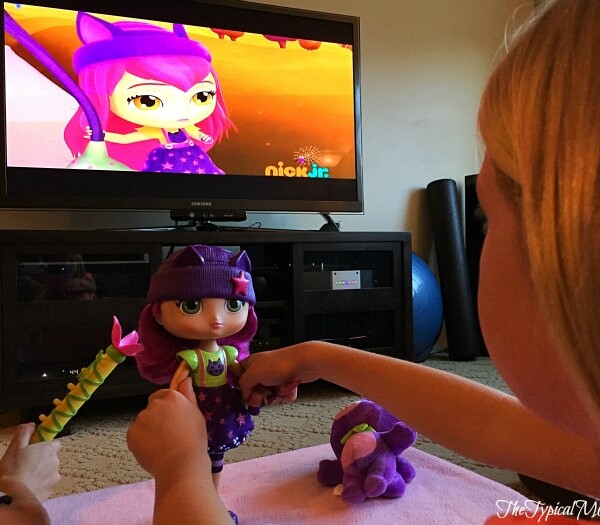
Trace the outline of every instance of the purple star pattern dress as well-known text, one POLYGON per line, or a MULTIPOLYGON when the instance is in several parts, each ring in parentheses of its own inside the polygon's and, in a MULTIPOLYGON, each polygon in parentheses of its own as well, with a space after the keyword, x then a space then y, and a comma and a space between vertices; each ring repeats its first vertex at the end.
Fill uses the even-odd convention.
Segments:
POLYGON ((207 153, 191 139, 185 130, 181 129, 173 133, 163 130, 166 143, 154 149, 149 153, 142 170, 144 172, 207 174, 225 175, 224 171, 217 167, 207 153))
POLYGON ((254 424, 251 416, 242 401, 240 392, 227 382, 227 365, 237 358, 237 349, 227 345, 214 352, 208 352, 200 350, 185 350, 177 354, 178 358, 185 360, 192 372, 192 378, 198 405, 206 420, 208 436, 208 454, 219 454, 242 444, 254 428, 254 424))

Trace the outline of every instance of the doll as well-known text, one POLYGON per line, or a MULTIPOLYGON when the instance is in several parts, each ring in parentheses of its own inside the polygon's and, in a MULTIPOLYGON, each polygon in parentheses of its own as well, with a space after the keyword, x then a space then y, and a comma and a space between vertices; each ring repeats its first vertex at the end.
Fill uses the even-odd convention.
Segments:
POLYGON ((359 503, 368 498, 381 497, 395 498, 403 495, 407 485, 415 476, 415 470, 411 463, 400 455, 416 441, 417 433, 371 400, 362 399, 351 404, 336 415, 331 430, 330 441, 336 460, 321 460, 317 475, 318 481, 327 486, 341 485, 340 495, 343 500, 353 503, 359 503))
POLYGON ((228 374, 239 375, 242 370, 238 362, 249 355, 249 343, 257 329, 257 319, 254 311, 255 295, 250 274, 251 264, 245 251, 236 254, 221 248, 202 245, 192 245, 178 251, 165 260, 152 277, 147 296, 147 304, 140 315, 139 328, 142 349, 136 356, 139 372, 145 379, 158 384, 170 383, 171 388, 175 388, 191 374, 199 408, 206 419, 208 435, 208 450, 212 463, 213 478, 217 487, 219 475, 223 467, 225 452, 242 444, 254 427, 251 415, 243 403, 239 392, 228 378, 228 374))
MULTIPOLYGON (((206 152, 234 127, 228 115, 217 74, 211 63, 212 58, 207 48, 199 42, 190 39, 181 24, 173 24, 173 31, 143 22, 123 21, 111 23, 81 11, 76 18, 77 33, 83 45, 74 52, 73 63, 81 88, 98 113, 110 157, 137 171, 206 174, 225 174, 212 160, 206 152)), ((64 138, 74 157, 78 157, 84 151, 91 136, 86 116, 80 108, 65 127, 64 138)))

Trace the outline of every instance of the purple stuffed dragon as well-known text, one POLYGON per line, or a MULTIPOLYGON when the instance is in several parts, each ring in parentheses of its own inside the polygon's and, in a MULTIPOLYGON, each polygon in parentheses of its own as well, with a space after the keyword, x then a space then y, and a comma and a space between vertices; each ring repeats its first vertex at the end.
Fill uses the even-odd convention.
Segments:
POLYGON ((335 418, 332 427, 330 441, 336 460, 322 460, 319 465, 317 480, 325 486, 342 485, 341 498, 352 503, 359 503, 368 498, 383 497, 401 497, 404 493, 407 485, 415 476, 415 469, 409 461, 400 455, 416 441, 417 433, 372 401, 363 399, 353 403, 338 413, 335 418))

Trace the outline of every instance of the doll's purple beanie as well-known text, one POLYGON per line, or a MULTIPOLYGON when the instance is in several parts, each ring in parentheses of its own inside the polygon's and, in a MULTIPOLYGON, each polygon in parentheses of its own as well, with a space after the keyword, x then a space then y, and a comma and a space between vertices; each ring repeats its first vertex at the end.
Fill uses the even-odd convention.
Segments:
POLYGON ((211 56, 207 48, 199 42, 189 39, 184 27, 180 24, 173 24, 173 33, 160 27, 140 22, 122 22, 110 23, 85 12, 79 12, 77 16, 77 29, 80 40, 85 44, 75 51, 73 58, 74 68, 77 74, 84 68, 90 65, 102 62, 142 56, 172 55, 189 56, 197 56, 211 63, 211 56))
POLYGON ((256 301, 251 275, 251 264, 245 250, 236 254, 221 248, 197 244, 188 246, 176 252, 164 261, 151 278, 150 284, 147 296, 147 303, 151 304, 169 300, 183 300, 207 298, 217 298, 238 299, 254 305, 256 301))

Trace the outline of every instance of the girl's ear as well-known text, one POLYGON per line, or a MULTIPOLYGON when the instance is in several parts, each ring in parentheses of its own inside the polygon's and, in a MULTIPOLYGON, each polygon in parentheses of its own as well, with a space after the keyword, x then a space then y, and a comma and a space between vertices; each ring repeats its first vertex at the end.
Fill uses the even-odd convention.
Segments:
POLYGON ((154 318, 158 324, 163 325, 163 321, 162 316, 161 307, 160 303, 155 303, 152 307, 152 314, 154 318))

